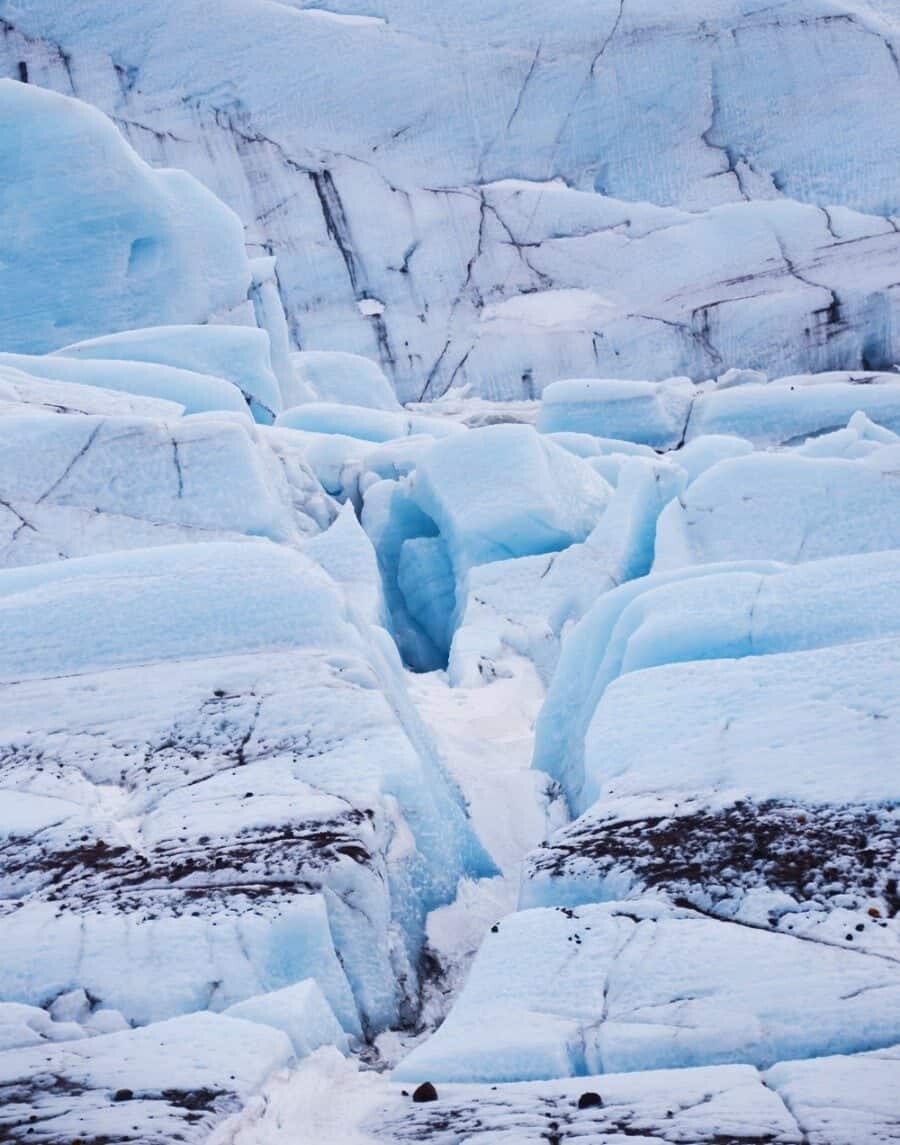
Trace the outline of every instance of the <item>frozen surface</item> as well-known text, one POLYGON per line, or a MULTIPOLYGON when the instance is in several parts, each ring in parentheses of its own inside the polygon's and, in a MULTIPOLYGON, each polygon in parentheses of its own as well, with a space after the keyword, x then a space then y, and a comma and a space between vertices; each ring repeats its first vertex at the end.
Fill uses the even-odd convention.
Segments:
POLYGON ((862 411, 881 426, 896 431, 900 430, 900 385, 896 374, 862 373, 855 374, 828 373, 784 378, 765 386, 753 383, 737 387, 702 392, 694 405, 688 427, 688 439, 708 434, 736 434, 759 444, 797 444, 805 438, 836 430, 846 425, 853 414, 862 411))
POLYGON ((424 434, 443 437, 455 434, 460 429, 455 423, 419 414, 405 414, 397 408, 384 409, 379 406, 357 405, 341 401, 316 401, 297 406, 285 411, 278 419, 279 426, 321 434, 334 434, 360 438, 365 441, 382 442, 416 434, 424 434))
POLYGON ((685 378, 673 378, 660 382, 613 380, 568 380, 555 382, 546 388, 537 417, 538 429, 549 434, 584 434, 604 438, 615 438, 660 449, 698 448, 713 449, 713 443, 702 438, 736 437, 758 446, 797 445, 806 439, 842 428, 860 411, 886 429, 900 429, 900 381, 895 373, 831 372, 785 376, 768 383, 754 378, 724 386, 706 382, 695 385, 685 378))
POLYGON ((264 537, 292 545, 320 530, 336 512, 309 469, 300 462, 288 473, 268 445, 268 439, 241 419, 213 415, 167 420, 118 416, 61 417, 49 412, 45 405, 26 407, 29 412, 8 414, 3 423, 7 436, 0 466, 0 563, 4 566, 33 564, 124 549, 238 537, 264 537))
POLYGON ((387 621, 387 610, 374 549, 356 517, 351 504, 345 504, 330 528, 304 542, 303 551, 321 566, 342 588, 353 609, 369 623, 383 627, 387 621))
POLYGON ((236 1003, 223 1012, 226 1016, 270 1026, 288 1033, 296 1057, 302 1058, 324 1045, 333 1045, 346 1050, 347 1039, 324 995, 314 979, 307 979, 288 987, 236 1003))
POLYGON ((606 475, 616 483, 602 517, 583 542, 575 543, 558 553, 498 561, 472 569, 468 574, 466 602, 450 653, 450 671, 454 681, 489 680, 507 670, 504 661, 512 654, 529 656, 546 682, 552 677, 564 632, 582 617, 599 596, 626 581, 647 574, 652 563, 657 519, 663 506, 685 486, 685 475, 681 468, 666 461, 619 454, 606 475))
POLYGON ((106 117, 83 103, 27 85, 4 80, 0 85, 0 159, 5 173, 0 209, 3 221, 0 254, 0 344, 5 351, 45 352, 82 338, 137 326, 171 322, 197 322, 242 303, 251 281, 239 218, 185 171, 153 170, 136 155, 106 117))
POLYGON ((166 401, 178 405, 188 414, 213 411, 227 411, 247 415, 249 411, 243 395, 237 387, 224 379, 175 367, 152 363, 99 359, 71 359, 54 355, 29 355, 0 353, 0 367, 29 374, 42 381, 72 382, 83 388, 89 386, 166 401))
POLYGON ((899 1139, 898 720, 900 386, 898 329, 898 16, 894 0, 699 0, 574 0, 561 15, 537 0, 426 0, 153 0, 137 5, 0 0, 0 232, 0 1138, 57 1145, 206 1140, 214 1145, 581 1142, 705 1145, 878 1145, 899 1139), (436 1102, 411 1102, 409 1080, 437 1082, 436 1102))
POLYGON ((308 388, 310 394, 320 401, 333 401, 391 411, 399 408, 396 396, 387 378, 375 362, 362 356, 338 352, 318 351, 293 353, 291 361, 298 384, 308 388))
POLYGON ((718 561, 772 558, 795 563, 853 554, 900 548, 900 443, 858 460, 763 453, 724 460, 703 472, 678 499, 669 503, 658 523, 653 567, 655 572, 718 561))
POLYGON ((0 1131, 11 1142, 136 1141, 164 1145, 175 1140, 198 1141, 206 1139, 211 1127, 257 1092, 270 1076, 294 1060, 290 1042, 285 1034, 269 1027, 204 1013, 183 1017, 145 1028, 57 1046, 40 1046, 0 1053, 0 1131))
POLYGON ((763 561, 702 566, 651 575, 620 587, 600 598, 574 629, 564 647, 536 728, 535 764, 560 781, 578 810, 585 809, 582 797, 584 737, 599 700, 611 681, 630 672, 666 663, 752 656, 829 646, 898 632, 900 615, 900 562, 896 551, 818 561, 793 567, 763 561))
POLYGON ((544 441, 529 427, 512 425, 472 430, 458 440, 452 438, 430 451, 416 469, 412 490, 413 500, 433 519, 450 551, 451 560, 459 575, 473 566, 500 559, 556 551, 586 537, 604 509, 609 496, 609 485, 586 465, 551 442, 544 441))
POLYGON ((446 666, 455 628, 462 617, 471 571, 506 559, 556 552, 584 540, 601 518, 611 494, 610 484, 585 461, 536 433, 530 425, 504 424, 462 431, 441 439, 411 458, 407 475, 367 480, 363 494, 362 522, 373 541, 384 581, 393 630, 406 662, 425 670, 446 666))
POLYGON ((759 657, 674 664, 628 674, 607 688, 588 727, 584 801, 597 800, 585 813, 542 845, 530 858, 521 898, 526 904, 571 904, 663 892, 716 916, 900 958, 897 923, 900 834, 898 775, 886 762, 895 750, 898 701, 898 642, 895 638, 759 657))
POLYGON ((238 326, 168 326, 136 330, 89 340, 65 347, 57 352, 60 356, 93 360, 111 359, 155 363, 227 379, 239 388, 250 406, 269 420, 280 411, 282 402, 278 383, 272 368, 269 337, 264 330, 238 326))
POLYGON ((262 540, 258 543, 167 547, 11 570, 1 574, 16 624, 4 626, 4 784, 17 794, 5 809, 2 997, 39 1002, 81 985, 134 1020, 148 1021, 193 1009, 222 1006, 315 976, 347 1029, 358 1031, 357 1009, 374 1028, 395 1019, 413 991, 426 911, 452 898, 459 877, 493 872, 464 817, 456 792, 409 701, 382 632, 350 612, 339 589, 310 559, 262 540), (157 958, 161 944, 171 954, 161 972, 157 958))
POLYGON ((644 904, 525 910, 503 919, 486 939, 453 1011, 440 1029, 393 1072, 397 1080, 438 1082, 534 1080, 550 1077, 743 1062, 766 1066, 778 1059, 860 1051, 896 1043, 900 1018, 900 965, 889 960, 644 904))
MULTIPOLYGON (((163 1144, 177 1131, 185 1140, 208 1139, 216 1145, 385 1145, 412 1142, 441 1145, 460 1140, 477 1145, 539 1145, 550 1134, 591 1145, 636 1138, 651 1145, 679 1142, 683 1145, 756 1145, 760 1140, 783 1145, 857 1145, 895 1141, 899 1129, 893 1095, 898 1080, 897 1049, 779 1064, 762 1074, 751 1067, 731 1065, 497 1085, 442 1084, 434 1103, 414 1104, 401 1085, 325 1049, 306 1059, 289 1075, 279 1071, 259 1084, 242 1056, 235 1076, 219 1077, 213 1064, 204 1080, 221 1086, 161 1092, 139 1086, 141 1074, 133 1067, 142 1059, 157 1070, 153 1081, 166 1081, 155 1060, 167 1051, 174 1070, 191 1060, 175 1037, 189 1032, 185 1021, 160 1027, 155 1046, 136 1036, 126 1066, 114 1072, 105 1047, 76 1066, 69 1056, 55 1087, 41 1096, 41 1124, 29 1124, 20 1108, 12 1106, 4 1124, 13 1141, 67 1142, 75 1126, 80 1134, 107 1132, 113 1141, 127 1140, 130 1127, 149 1113, 141 1140, 163 1144), (77 1120, 58 1117, 70 1072, 78 1077, 77 1120), (124 1078, 135 1088, 123 1105, 110 1100, 110 1088, 124 1078), (235 1089, 251 1096, 246 1109, 233 1114, 235 1089), (596 1094, 597 1104, 579 1109, 584 1093, 596 1094)), ((215 1063, 235 1047, 219 1020, 215 1063)), ((11 1061, 5 1072, 16 1075, 11 1061)), ((246 1050, 259 1048, 255 1038, 246 1050)), ((195 1066, 186 1074, 195 1081, 195 1066)))
POLYGON ((0 649, 0 674, 7 681, 29 677, 49 677, 113 667, 230 653, 325 647, 359 643, 333 584, 305 557, 267 541, 248 545, 219 542, 201 546, 165 546, 4 571, 0 576, 0 606, 16 623, 5 623, 0 649))
POLYGON ((742 366, 780 373, 819 369, 887 369, 897 360, 896 305, 898 114, 895 108, 897 12, 888 0, 798 0, 771 8, 744 0, 703 0, 689 10, 656 0, 578 0, 560 22, 540 0, 519 4, 393 0, 331 0, 321 3, 227 0, 212 12, 204 0, 162 0, 123 11, 103 0, 49 8, 38 0, 7 0, 0 63, 4 74, 86 99, 107 113, 147 161, 189 170, 238 212, 254 252, 278 265, 255 292, 259 312, 274 291, 286 303, 285 343, 305 351, 345 351, 376 359, 403 399, 435 396, 467 382, 487 396, 532 397, 559 378, 661 378, 686 373, 699 380, 742 366))
POLYGON ((894 1047, 883 1051, 850 1057, 840 1056, 814 1061, 781 1063, 764 1074, 766 1084, 776 1089, 790 1108, 810 1145, 857 1145, 861 1142, 894 1142, 900 1139, 900 1116, 895 1098, 900 1074, 900 1048, 894 1047))
POLYGON ((133 415, 138 417, 179 418, 186 408, 178 402, 102 389, 65 380, 56 381, 33 376, 30 372, 4 364, 0 369, 0 418, 27 412, 47 412, 55 414, 107 414, 115 416, 133 415))
POLYGON ((693 387, 687 378, 659 386, 648 382, 614 380, 558 381, 545 388, 537 427, 544 433, 572 432, 637 442, 661 449, 672 448, 683 439, 686 420, 693 395, 693 387))

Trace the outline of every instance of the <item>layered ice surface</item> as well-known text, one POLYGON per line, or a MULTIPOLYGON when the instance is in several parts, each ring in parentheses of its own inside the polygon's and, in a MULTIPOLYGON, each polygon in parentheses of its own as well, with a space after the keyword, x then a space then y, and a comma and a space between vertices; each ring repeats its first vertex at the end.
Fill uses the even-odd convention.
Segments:
POLYGON ((658 571, 725 560, 772 558, 794 563, 856 553, 891 550, 900 547, 900 483, 896 480, 900 461, 900 438, 895 445, 859 459, 757 454, 727 459, 699 476, 681 497, 667 506, 658 523, 653 568, 658 571))
POLYGON ((673 664, 627 674, 610 684, 592 716, 585 740, 585 812, 530 855, 522 895, 523 903, 568 905, 664 892, 715 917, 896 957, 900 825, 896 771, 886 764, 895 751, 898 696, 897 637, 855 642, 810 651, 673 664))
POLYGON ((580 433, 648 445, 660 450, 675 449, 705 436, 721 435, 745 438, 758 446, 798 445, 806 438, 844 428, 855 413, 862 412, 886 429, 900 430, 900 393, 895 374, 872 372, 840 372, 794 375, 768 382, 749 371, 733 382, 726 372, 720 380, 728 383, 691 385, 687 378, 674 378, 659 382, 611 380, 569 380, 552 383, 540 407, 537 426, 546 433, 580 433))
POLYGON ((187 414, 210 412, 248 413, 247 403, 239 389, 225 379, 191 370, 151 362, 96 359, 82 360, 52 355, 4 354, 0 355, 0 367, 31 375, 42 381, 57 381, 163 400, 178 406, 187 414))
POLYGON ((484 942, 456 1007, 437 1033, 405 1059, 393 1076, 401 1080, 500 1082, 745 1061, 764 1068, 780 1058, 800 1058, 888 1047, 900 1040, 900 963, 669 910, 646 900, 642 903, 527 910, 503 919, 484 942))
POLYGON ((4 566, 32 564, 131 548, 240 537, 262 537, 295 544, 326 526, 337 512, 296 450, 289 469, 264 432, 256 431, 249 422, 224 414, 165 420, 120 415, 65 417, 31 406, 20 413, 9 412, 3 422, 7 438, 1 461, 0 560, 4 566))
POLYGON ((586 731, 600 698, 612 681, 638 670, 675 662, 739 658, 818 648, 896 633, 900 624, 900 566, 896 550, 787 566, 774 562, 730 562, 726 564, 691 566, 633 581, 600 598, 572 632, 562 652, 537 728, 535 763, 560 780, 576 807, 583 807, 583 747, 586 731))
POLYGON ((453 894, 459 876, 490 871, 436 757, 404 696, 399 669, 378 630, 353 619, 336 584, 299 553, 260 540, 254 544, 180 545, 23 568, 2 573, 7 615, 2 661, 6 682, 4 780, 14 793, 4 832, 4 996, 39 1004, 79 985, 134 1020, 148 1021, 195 1009, 219 1008, 306 977, 316 977, 349 1031, 393 1021, 414 986, 424 913, 453 894), (156 966, 161 944, 169 951, 164 968, 156 966), (32 841, 22 842, 22 817, 32 841))
MULTIPOLYGON (((892 504, 896 435, 858 411, 845 425, 807 423, 794 435, 792 397, 838 386, 861 395, 869 388, 852 379, 806 378, 768 384, 741 378, 688 395, 686 407, 733 393, 779 392, 785 422, 766 421, 765 448, 744 436, 699 434, 660 459, 584 435, 585 425, 568 425, 552 439, 604 475, 613 490, 591 534, 555 553, 472 563, 466 572, 467 609, 453 639, 451 679, 488 682, 525 654, 551 679, 537 730, 535 764, 561 782, 579 818, 555 833, 526 862, 520 913, 497 920, 446 1023, 395 1069, 400 1081, 509 1083, 523 1079, 741 1062, 767 1067, 778 1058, 817 1058, 887 1047, 897 1042, 897 899, 898 793, 890 764, 896 747, 897 576, 892 504), (865 997, 872 1005, 868 1014, 850 1012, 865 997)), ((430 463, 428 454, 409 478, 411 498, 430 463)), ((874 384, 889 402, 895 388, 886 377, 874 384)), ((474 431, 499 438, 509 427, 474 431)))
MULTIPOLYGON (((122 10, 102 0, 49 8, 38 0, 16 0, 6 5, 0 63, 3 74, 80 97, 106 111, 147 161, 189 170, 237 211, 257 254, 279 259, 264 288, 284 299, 290 344, 307 352, 347 352, 375 359, 403 399, 433 397, 466 382, 488 397, 532 397, 561 378, 707 378, 736 365, 783 373, 806 370, 889 368, 896 359, 897 117, 890 94, 896 85, 896 10, 885 0, 800 0, 771 9, 745 0, 703 0, 687 9, 657 0, 578 0, 559 22, 539 0, 519 4, 396 0, 291 2, 172 0, 122 10)), ((137 246, 136 269, 151 267, 155 247, 137 246)))
POLYGON ((273 371, 269 336, 265 330, 243 326, 209 325, 200 327, 167 325, 148 329, 132 330, 79 342, 56 351, 58 356, 95 361, 111 360, 154 363, 225 379, 238 387, 251 409, 265 420, 271 420, 281 409, 282 400, 278 381, 273 371))
MULTIPOLYGON (((895 1095, 900 1072, 900 1053, 895 1046, 882 1051, 781 1062, 762 1072, 742 1064, 602 1075, 507 1084, 442 1083, 436 1102, 418 1105, 398 1093, 360 1093, 361 1105, 370 1111, 361 1124, 379 1142, 419 1141, 429 1145, 443 1145, 452 1139, 447 1130, 473 1145, 537 1145, 550 1137, 599 1145, 612 1141, 681 1142, 697 1145, 727 1141, 749 1145, 762 1141, 791 1145, 854 1145, 895 1142, 900 1124, 895 1095)), ((325 1063, 309 1062, 299 1074, 298 1098, 327 1077, 325 1063)), ((290 1106, 286 1101, 264 1125, 271 1132, 290 1106)))
MULTIPOLYGON (((500 1084, 487 1115, 505 1117, 508 1082, 740 1064, 789 1072, 792 1061, 890 1073, 900 1001, 896 951, 898 791, 884 760, 895 750, 898 571, 890 526, 896 434, 859 411, 843 426, 768 436, 696 435, 671 452, 570 428, 543 433, 529 424, 485 424, 486 410, 413 424, 403 410, 309 400, 267 427, 236 411, 187 414, 174 402, 15 370, 3 372, 8 539, 0 581, 4 691, 0 883, 3 895, 2 998, 19 1006, 6 1023, 6 1067, 30 1110, 58 1101, 61 1082, 21 1088, 33 1053, 43 1052, 54 1078, 68 1077, 73 1054, 95 1055, 129 1023, 163 1037, 172 1019, 185 1022, 185 1056, 203 1050, 198 1011, 278 1038, 255 1078, 329 1044, 343 1049, 415 1020, 429 988, 437 911, 497 873, 408 691, 391 634, 409 661, 444 655, 458 696, 521 672, 524 657, 550 687, 539 721, 535 762, 564 789, 578 818, 553 830, 525 862, 519 912, 497 920, 446 1023, 398 1065, 396 1080, 500 1084), (392 419, 385 441, 372 441, 372 417, 392 419)), ((129 1085, 133 1113, 151 1134, 190 1099, 198 1131, 239 1108, 248 1094, 212 1084, 202 1100, 150 1082, 129 1085)), ((688 402, 739 392, 814 393, 832 381, 708 386, 688 402)), ((119 1132, 115 1093, 72 1113, 95 1133, 119 1132)), ((798 1065, 811 1121, 827 1116, 798 1065)), ((87 1075, 75 1083, 85 1095, 106 1084, 87 1075)), ((890 1125, 876 1101, 865 1116, 890 1125)), ((48 362, 109 361, 65 354, 48 362)), ((877 387, 836 383, 864 395, 877 387)))
POLYGON ((67 1140, 139 1141, 161 1145, 175 1140, 198 1141, 205 1139, 218 1121, 244 1104, 272 1074, 292 1063, 294 1055, 287 1035, 270 1027, 202 1012, 162 1022, 149 1027, 61 1045, 35 1046, 0 1055, 0 1127, 9 1141, 56 1142, 67 1140))
POLYGON ((895 19, 887 4, 810 0, 772 7, 711 0, 685 14, 653 0, 575 4, 563 20, 540 4, 260 3, 112 5, 84 0, 65 8, 17 0, 0 8, 0 104, 8 183, 0 194, 0 435, 0 1135, 15 1140, 279 1142, 648 1140, 701 1144, 872 1145, 896 1138, 900 988, 897 741, 900 619, 896 476, 900 464, 893 109, 870 94, 896 83, 895 19), (411 1105, 399 1086, 432 1080, 439 1100, 411 1105), (83 95, 112 113, 122 136, 96 111, 47 87, 83 95), (358 1072, 354 1056, 397 1073, 358 1072), (185 171, 223 193, 236 215, 185 171))

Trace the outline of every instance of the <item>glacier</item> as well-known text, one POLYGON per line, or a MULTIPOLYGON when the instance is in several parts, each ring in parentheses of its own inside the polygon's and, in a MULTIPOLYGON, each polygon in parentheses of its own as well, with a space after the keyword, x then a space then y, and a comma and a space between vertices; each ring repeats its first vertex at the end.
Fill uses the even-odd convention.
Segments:
POLYGON ((900 15, 895 0, 701 0, 574 0, 557 10, 533 0, 226 0, 0 1, 0 963, 0 1140, 45 1145, 402 1145, 613 1145, 883 1145, 900 1140, 900 392, 898 324, 900 15))
POLYGON ((738 365, 782 375, 810 369, 889 368, 896 358, 897 114, 890 96, 898 81, 895 14, 890 0, 781 0, 770 7, 747 0, 706 0, 682 10, 656 0, 577 0, 561 22, 538 1, 441 4, 395 0, 227 0, 212 11, 200 0, 160 0, 119 12, 105 0, 83 0, 71 7, 31 0, 6 0, 0 10, 0 73, 86 100, 109 115, 144 159, 191 172, 239 214, 254 258, 277 257, 277 281, 291 341, 305 351, 342 350, 376 359, 404 399, 435 396, 466 382, 488 397, 534 397, 549 383, 568 377, 654 378, 688 373, 696 380, 738 365))

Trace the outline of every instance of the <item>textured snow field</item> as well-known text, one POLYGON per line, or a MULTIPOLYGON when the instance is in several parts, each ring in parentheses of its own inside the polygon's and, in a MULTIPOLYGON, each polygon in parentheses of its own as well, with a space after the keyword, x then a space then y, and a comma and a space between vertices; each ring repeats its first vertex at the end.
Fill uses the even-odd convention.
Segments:
POLYGON ((652 1072, 498 1086, 442 1085, 437 1103, 412 1105, 408 1093, 371 1072, 362 1072, 332 1051, 323 1050, 305 1061, 293 1075, 273 1081, 247 1111, 228 1122, 211 1138, 213 1145, 265 1145, 270 1142, 300 1145, 423 1142, 439 1145, 524 1145, 531 1142, 577 1142, 589 1145, 635 1140, 651 1145, 670 1143, 749 1145, 770 1141, 784 1145, 880 1145, 900 1139, 895 1097, 900 1075, 900 1060, 895 1052, 790 1063, 759 1072, 746 1065, 652 1072), (600 1101, 579 1109, 584 1093, 600 1101))

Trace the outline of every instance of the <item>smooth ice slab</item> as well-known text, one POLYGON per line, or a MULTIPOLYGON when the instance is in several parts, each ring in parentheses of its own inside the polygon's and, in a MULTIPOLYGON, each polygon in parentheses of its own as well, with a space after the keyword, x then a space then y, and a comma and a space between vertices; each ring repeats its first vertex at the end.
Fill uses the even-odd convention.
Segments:
POLYGON ((249 327, 224 325, 184 326, 168 325, 128 331, 75 343, 56 352, 58 356, 96 360, 108 359, 156 363, 194 372, 223 378, 236 385, 260 420, 271 421, 281 410, 282 402, 279 385, 272 368, 269 338, 264 330, 249 327))
POLYGON ((686 419, 693 395, 693 387, 688 379, 677 379, 672 382, 658 385, 649 382, 616 380, 569 380, 555 382, 544 388, 538 422, 539 431, 546 433, 569 432, 584 433, 603 438, 617 438, 662 449, 671 448, 683 439, 686 419))
POLYGON ((3 364, 0 368, 0 417, 42 411, 58 414, 98 414, 175 419, 184 414, 184 406, 180 403, 164 399, 129 394, 68 381, 57 381, 36 377, 28 372, 3 364))
POLYGON ((560 781, 577 811, 586 808, 582 799, 584 735, 603 692, 614 679, 629 672, 665 663, 747 657, 823 647, 900 632, 900 554, 893 551, 812 562, 794 567, 763 561, 702 566, 652 575, 620 587, 600 598, 566 640, 537 725, 534 763, 560 781))
POLYGON ((586 538, 604 510, 610 493, 609 485, 580 459, 540 437, 530 426, 501 425, 476 429, 441 442, 422 458, 412 478, 411 495, 418 506, 435 522, 447 546, 458 577, 470 567, 505 558, 555 551, 586 538))
POLYGON ((256 537, 294 544, 315 533, 334 511, 308 468, 295 461, 292 474, 246 420, 213 415, 166 421, 116 416, 59 417, 37 405, 0 420, 4 441, 0 464, 0 565, 8 567, 150 546, 256 537))
POLYGON ((307 979, 284 989, 247 999, 228 1008, 223 1014, 230 1017, 258 1023, 282 1030, 290 1037, 294 1052, 299 1059, 326 1045, 334 1045, 346 1051, 347 1038, 315 979, 307 979))
POLYGON ((306 351, 291 354, 291 363, 298 384, 308 389, 316 401, 335 402, 396 412, 400 408, 395 392, 377 363, 359 355, 330 351, 306 351))
POLYGON ((32 355, 0 353, 0 367, 10 367, 45 381, 50 380, 62 383, 74 382, 80 389, 89 386, 175 403, 189 414, 211 411, 228 411, 249 416, 247 404, 240 389, 223 378, 156 363, 100 359, 73 359, 51 355, 32 355))
POLYGON ((765 1066, 777 1060, 865 1050, 891 1045, 900 1038, 900 963, 642 903, 524 911, 502 919, 485 940, 453 1011, 435 1035, 415 1049, 393 1073, 404 1081, 504 1081, 742 1062, 765 1066))
POLYGON ((336 401, 317 401, 290 408, 277 418, 278 426, 312 433, 344 435, 378 443, 419 434, 441 437, 456 435, 463 428, 451 421, 420 414, 408 414, 396 408, 385 408, 381 406, 357 405, 336 401))
POLYGON ((655 571, 727 560, 776 559, 791 563, 900 548, 900 483, 895 475, 900 467, 900 446, 893 446, 860 461, 764 453, 721 461, 698 477, 681 496, 666 507, 658 522, 653 567, 655 571))
POLYGON ((808 438, 844 427, 854 413, 861 411, 878 424, 900 432, 900 382, 896 375, 873 372, 836 373, 783 378, 766 385, 756 383, 699 393, 693 406, 686 434, 688 441, 710 434, 739 435, 758 445, 796 444, 808 438))
POLYGON ((359 637, 346 616, 341 595, 330 580, 307 558, 265 540, 249 544, 218 542, 195 546, 166 546, 9 570, 0 573, 0 614, 7 614, 0 639, 0 674, 4 679, 56 675, 170 659, 289 648, 359 646, 359 637))

